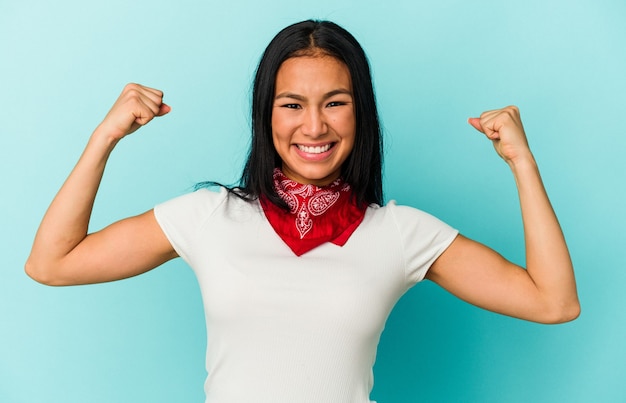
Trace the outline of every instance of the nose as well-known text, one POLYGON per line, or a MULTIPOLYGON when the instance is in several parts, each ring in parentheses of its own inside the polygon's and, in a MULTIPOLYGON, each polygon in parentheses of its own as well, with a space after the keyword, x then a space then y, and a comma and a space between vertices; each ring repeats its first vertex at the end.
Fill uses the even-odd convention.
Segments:
POLYGON ((328 128, 326 122, 326 120, 323 114, 319 109, 315 108, 309 108, 304 114, 302 123, 301 128, 303 134, 312 137, 318 137, 326 134, 328 128))

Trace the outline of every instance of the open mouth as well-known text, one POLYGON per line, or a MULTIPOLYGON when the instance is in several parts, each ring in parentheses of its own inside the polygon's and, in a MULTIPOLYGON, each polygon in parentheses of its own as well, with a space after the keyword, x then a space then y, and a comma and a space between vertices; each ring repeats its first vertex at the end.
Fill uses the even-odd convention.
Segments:
POLYGON ((299 150, 305 153, 312 154, 321 154, 331 149, 336 143, 328 143, 328 144, 321 146, 309 146, 299 145, 301 144, 296 145, 299 150))

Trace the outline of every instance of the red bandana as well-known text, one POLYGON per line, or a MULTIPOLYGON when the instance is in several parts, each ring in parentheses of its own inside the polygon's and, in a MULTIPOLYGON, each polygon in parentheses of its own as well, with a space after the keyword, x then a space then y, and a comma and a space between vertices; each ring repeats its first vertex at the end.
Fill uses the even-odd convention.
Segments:
POLYGON ((352 199, 351 187, 340 178, 328 186, 320 187, 310 184, 301 184, 286 177, 277 167, 273 172, 274 187, 279 197, 285 201, 289 207, 290 212, 286 212, 263 196, 259 198, 261 205, 268 220, 275 231, 297 256, 301 255, 326 242, 331 242, 342 247, 362 221, 365 214, 365 208, 359 208, 352 199))

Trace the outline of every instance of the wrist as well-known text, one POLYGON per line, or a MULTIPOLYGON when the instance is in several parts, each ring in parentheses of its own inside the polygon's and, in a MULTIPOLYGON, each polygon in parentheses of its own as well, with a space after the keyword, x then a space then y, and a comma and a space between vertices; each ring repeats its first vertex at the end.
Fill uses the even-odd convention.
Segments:
POLYGON ((90 143, 93 143, 110 151, 114 148, 121 139, 121 138, 113 133, 105 127, 101 125, 99 125, 92 134, 90 139, 90 143))
POLYGON ((526 173, 539 173, 539 168, 535 159, 532 154, 529 153, 528 155, 523 157, 517 158, 513 160, 507 161, 515 178, 526 173))
POLYGON ((537 164, 535 159, 530 150, 527 154, 521 155, 513 159, 508 160, 507 163, 513 172, 530 169, 535 170, 537 169, 537 164))

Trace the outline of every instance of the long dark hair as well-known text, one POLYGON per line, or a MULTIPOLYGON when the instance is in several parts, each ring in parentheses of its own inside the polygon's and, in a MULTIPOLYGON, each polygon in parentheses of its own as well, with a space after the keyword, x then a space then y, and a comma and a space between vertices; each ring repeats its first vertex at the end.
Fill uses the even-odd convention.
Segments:
POLYGON ((383 204, 382 180, 382 138, 369 65, 365 52, 355 38, 346 30, 333 22, 308 20, 286 27, 275 36, 266 49, 257 68, 253 88, 252 111, 252 139, 249 154, 237 190, 239 194, 249 199, 253 199, 263 195, 277 205, 286 207, 273 188, 273 171, 275 167, 281 167, 282 162, 273 145, 271 122, 277 72, 284 61, 292 57, 322 55, 331 56, 341 61, 347 66, 351 76, 356 123, 355 143, 352 151, 342 167, 342 177, 352 187, 356 201, 360 205, 372 203, 383 204))

